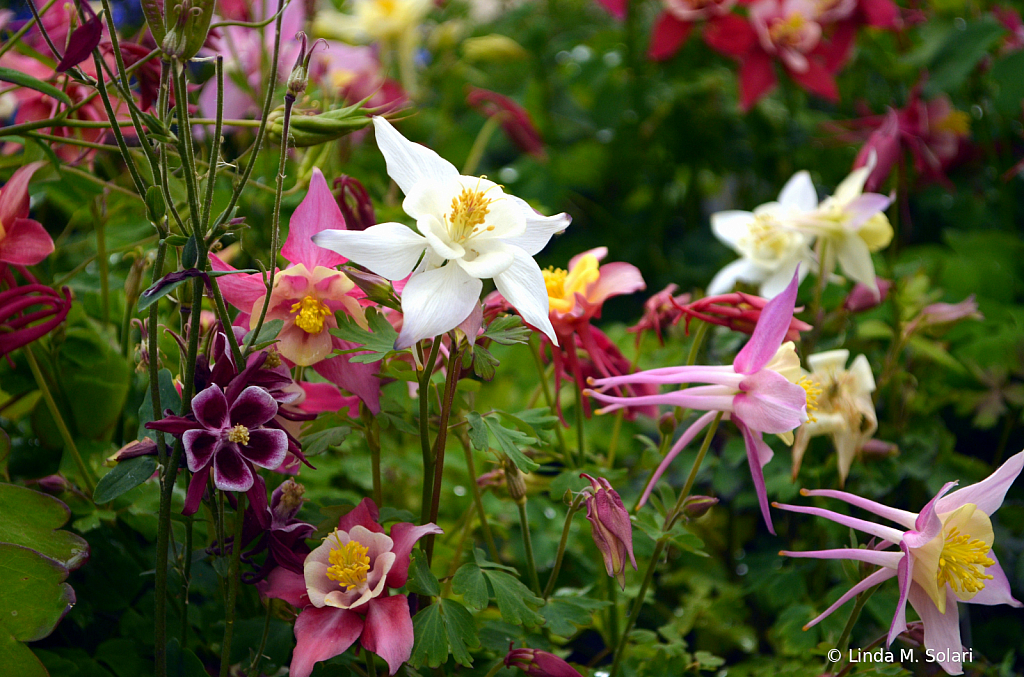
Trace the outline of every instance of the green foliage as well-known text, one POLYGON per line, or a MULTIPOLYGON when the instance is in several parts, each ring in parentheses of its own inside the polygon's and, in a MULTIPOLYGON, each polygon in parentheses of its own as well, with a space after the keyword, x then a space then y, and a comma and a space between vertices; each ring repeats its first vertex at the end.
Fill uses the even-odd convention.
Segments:
POLYGON ((68 520, 71 514, 67 506, 56 498, 24 487, 0 483, 0 514, 4 515, 0 523, 0 542, 29 548, 71 570, 77 569, 89 557, 89 546, 85 540, 71 532, 60 530, 68 520))
POLYGON ((157 462, 155 458, 147 455, 133 458, 119 462, 117 466, 99 480, 93 495, 93 500, 98 504, 108 503, 148 480, 157 469, 157 462))
POLYGON ((335 351, 338 354, 351 354, 350 361, 357 363, 373 363, 381 360, 394 350, 394 344, 398 334, 382 313, 372 307, 365 310, 365 317, 369 330, 360 327, 351 316, 346 313, 337 313, 338 327, 329 330, 331 334, 343 340, 358 344, 361 348, 335 351))
POLYGON ((413 620, 416 641, 410 659, 414 665, 436 667, 445 662, 450 654, 456 662, 470 668, 473 662, 469 651, 478 648, 480 644, 473 618, 463 605, 453 600, 441 599, 417 613, 413 620))

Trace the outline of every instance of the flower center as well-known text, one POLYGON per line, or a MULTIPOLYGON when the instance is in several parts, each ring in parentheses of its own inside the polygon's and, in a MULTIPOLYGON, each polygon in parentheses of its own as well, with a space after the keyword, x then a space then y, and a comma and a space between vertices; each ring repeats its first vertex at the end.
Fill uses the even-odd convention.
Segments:
POLYGON ((949 112, 946 116, 932 123, 933 130, 941 132, 942 131, 954 133, 958 136, 965 136, 969 134, 970 128, 970 117, 967 113, 958 110, 954 110, 949 112))
POLYGON ((567 275, 567 271, 559 268, 549 267, 542 271, 548 297, 558 299, 564 298, 565 293, 564 287, 567 275))
POLYGON ((241 424, 237 424, 229 430, 227 434, 227 439, 231 442, 238 444, 246 445, 249 443, 250 435, 248 428, 241 424))
POLYGON ((300 301, 294 304, 291 308, 291 313, 297 313, 294 324, 309 334, 319 334, 324 329, 324 320, 331 313, 330 308, 311 295, 308 295, 300 301))
POLYGON ((771 40, 775 43, 782 45, 797 45, 801 41, 802 33, 807 22, 803 15, 798 13, 793 13, 787 17, 774 20, 768 30, 771 40))
POLYGON ((816 381, 806 375, 797 381, 797 385, 801 386, 805 390, 806 396, 806 407, 809 422, 814 422, 818 419, 810 412, 818 411, 818 397, 823 393, 822 389, 816 381))
POLYGON ((370 566, 370 560, 367 554, 369 549, 357 541, 352 540, 342 546, 339 541, 337 548, 332 548, 329 554, 329 560, 331 564, 326 573, 328 578, 337 582, 346 592, 365 583, 370 566))
MULTIPOLYGON (((464 188, 458 197, 453 198, 451 206, 451 213, 448 218, 449 224, 449 233, 453 241, 460 243, 464 242, 480 232, 479 228, 483 225, 485 218, 489 211, 489 206, 493 201, 485 196, 486 191, 475 189, 464 188)), ((484 231, 494 230, 494 226, 487 226, 484 231)))
POLYGON ((264 368, 273 369, 281 365, 281 358, 280 354, 277 350, 271 349, 267 351, 267 356, 263 364, 264 368))
POLYGON ((941 590, 947 582, 955 592, 966 593, 976 593, 984 588, 984 580, 992 580, 994 576, 984 573, 984 569, 996 563, 986 556, 991 547, 981 540, 972 538, 967 534, 961 534, 955 526, 946 534, 939 562, 937 581, 941 590))

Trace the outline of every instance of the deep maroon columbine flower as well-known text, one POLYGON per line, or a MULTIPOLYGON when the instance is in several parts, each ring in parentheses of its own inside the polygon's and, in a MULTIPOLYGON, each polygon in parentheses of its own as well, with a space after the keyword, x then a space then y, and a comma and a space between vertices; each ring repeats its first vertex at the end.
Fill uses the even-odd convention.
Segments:
POLYGON ((631 521, 619 495, 605 478, 596 479, 584 473, 580 475, 590 481, 591 488, 583 490, 586 494, 587 518, 592 524, 594 540, 604 559, 608 575, 616 578, 623 590, 625 586, 625 572, 627 557, 636 571, 637 566, 633 551, 631 521))
POLYGON ((265 505, 265 489, 262 481, 257 482, 253 465, 274 470, 282 463, 288 450, 287 434, 282 430, 263 427, 278 414, 278 403, 265 389, 254 386, 247 387, 230 401, 219 385, 211 385, 193 398, 192 409, 195 420, 174 415, 146 424, 147 428, 167 432, 181 436, 189 470, 194 473, 188 489, 183 514, 193 514, 197 511, 211 470, 215 487, 225 491, 245 492, 261 494, 250 498, 255 505, 265 505))
POLYGON ((580 673, 562 659, 548 652, 530 648, 510 649, 504 661, 506 667, 517 668, 524 672, 530 677, 583 677, 580 673))
POLYGON ((247 583, 255 583, 265 578, 277 565, 297 574, 303 574, 303 564, 310 551, 305 542, 316 530, 315 526, 295 518, 303 502, 304 487, 290 478, 273 491, 270 507, 260 506, 268 515, 270 525, 268 529, 264 529, 256 512, 257 506, 250 506, 246 511, 243 529, 243 545, 259 539, 255 546, 240 556, 244 562, 251 563, 253 557, 266 550, 268 555, 257 571, 243 574, 242 580, 247 583))

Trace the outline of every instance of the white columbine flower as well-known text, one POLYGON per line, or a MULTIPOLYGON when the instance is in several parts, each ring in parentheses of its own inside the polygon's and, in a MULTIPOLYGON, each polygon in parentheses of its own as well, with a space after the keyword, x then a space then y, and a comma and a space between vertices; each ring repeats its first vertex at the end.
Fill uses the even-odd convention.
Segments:
POLYGON ((505 193, 500 185, 484 178, 461 176, 454 166, 424 146, 408 141, 383 117, 373 117, 377 143, 386 161, 388 173, 405 194, 404 211, 416 220, 417 232, 399 223, 381 223, 362 231, 324 230, 312 238, 319 245, 336 252, 390 280, 400 280, 412 274, 402 291, 403 328, 395 344, 398 350, 453 329, 469 316, 479 298, 483 279, 493 279, 498 290, 529 324, 541 330, 557 343, 549 318, 548 296, 542 271, 532 257, 549 242, 552 235, 565 229, 572 220, 565 213, 549 217, 538 215, 524 200, 505 193))
POLYGON ((809 175, 805 170, 794 175, 783 188, 777 201, 761 205, 752 212, 734 210, 719 212, 711 215, 711 227, 716 237, 743 257, 720 270, 708 286, 707 293, 713 295, 729 292, 738 280, 760 285, 759 295, 771 299, 787 287, 799 265, 800 280, 804 278, 814 265, 809 236, 793 228, 792 223, 795 218, 813 212, 818 206, 818 198, 809 175))
POLYGON ((812 372, 808 377, 811 387, 817 391, 816 408, 810 420, 798 428, 793 449, 793 475, 795 479, 810 438, 827 434, 831 435, 837 454, 840 485, 844 484, 853 460, 877 429, 877 419, 872 397, 876 386, 868 360, 864 355, 858 355, 847 369, 849 350, 839 349, 808 356, 807 360, 812 372))

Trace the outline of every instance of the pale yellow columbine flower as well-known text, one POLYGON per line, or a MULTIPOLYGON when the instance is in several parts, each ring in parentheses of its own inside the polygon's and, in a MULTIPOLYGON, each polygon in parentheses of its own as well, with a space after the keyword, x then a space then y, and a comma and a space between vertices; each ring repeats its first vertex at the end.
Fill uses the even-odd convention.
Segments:
POLYGON ((840 485, 844 484, 853 460, 877 429, 877 419, 871 394, 875 389, 875 383, 867 358, 859 354, 847 369, 849 350, 839 349, 808 356, 808 363, 812 371, 806 378, 809 386, 817 392, 816 409, 807 422, 798 429, 793 449, 793 479, 797 475, 810 438, 826 434, 831 435, 837 454, 840 485))

